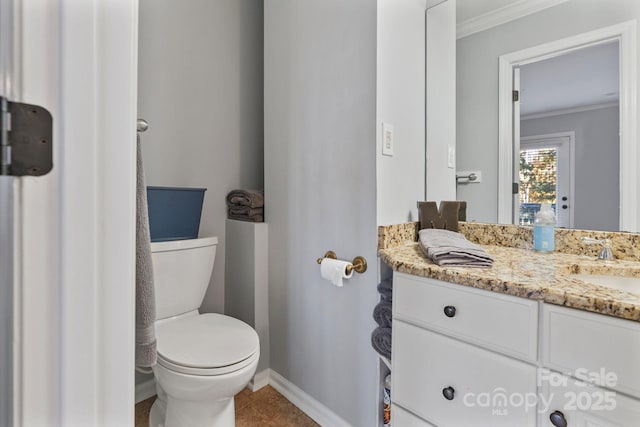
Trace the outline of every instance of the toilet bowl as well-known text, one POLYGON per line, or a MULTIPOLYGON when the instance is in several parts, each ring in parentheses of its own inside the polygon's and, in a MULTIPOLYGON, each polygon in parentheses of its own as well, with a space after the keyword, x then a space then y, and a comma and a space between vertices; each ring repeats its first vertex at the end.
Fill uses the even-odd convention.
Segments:
POLYGON ((217 237, 180 241, 152 243, 152 253, 156 298, 156 330, 158 362, 153 368, 156 381, 157 398, 152 407, 149 419, 149 427, 231 427, 235 426, 234 396, 246 386, 255 372, 259 357, 259 343, 257 333, 246 323, 228 316, 210 313, 200 314, 198 310, 207 288, 214 262, 217 237))

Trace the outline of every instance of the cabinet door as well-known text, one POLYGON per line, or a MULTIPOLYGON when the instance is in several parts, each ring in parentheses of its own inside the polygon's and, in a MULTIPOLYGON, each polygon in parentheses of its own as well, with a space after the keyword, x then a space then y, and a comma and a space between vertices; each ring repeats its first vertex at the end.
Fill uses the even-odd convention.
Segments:
POLYGON ((393 317, 397 319, 436 331, 455 338, 531 362, 535 362, 537 358, 538 303, 536 301, 450 283, 398 273, 394 273, 393 317))
POLYGON ((546 304, 543 308, 542 352, 543 358, 543 365, 564 373, 584 379, 593 377, 597 385, 616 390, 640 399, 640 323, 628 320, 546 304), (603 384, 601 380, 603 376, 616 376, 612 384, 603 384))
POLYGON ((392 407, 391 425, 399 427, 434 427, 434 426, 406 411, 397 405, 396 405, 392 407))
POLYGON ((640 426, 640 400, 634 399, 613 391, 587 384, 570 377, 554 372, 546 372, 540 376, 543 391, 539 400, 539 406, 540 418, 539 427, 565 426, 570 427, 625 427, 640 426))
POLYGON ((536 426, 536 370, 534 366, 488 351, 403 322, 394 320, 393 342, 392 401, 439 427, 458 427, 463 426, 486 427, 519 427, 536 426))

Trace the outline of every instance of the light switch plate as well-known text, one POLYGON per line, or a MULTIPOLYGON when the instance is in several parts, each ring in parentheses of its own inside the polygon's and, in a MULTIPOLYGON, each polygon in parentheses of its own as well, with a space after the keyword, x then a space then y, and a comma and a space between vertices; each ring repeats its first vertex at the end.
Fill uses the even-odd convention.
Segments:
POLYGON ((447 164, 448 168, 455 169, 455 158, 456 156, 455 151, 455 147, 453 146, 448 146, 448 153, 447 164))
POLYGON ((393 156, 394 152, 394 130, 393 126, 387 123, 382 123, 382 155, 393 156))

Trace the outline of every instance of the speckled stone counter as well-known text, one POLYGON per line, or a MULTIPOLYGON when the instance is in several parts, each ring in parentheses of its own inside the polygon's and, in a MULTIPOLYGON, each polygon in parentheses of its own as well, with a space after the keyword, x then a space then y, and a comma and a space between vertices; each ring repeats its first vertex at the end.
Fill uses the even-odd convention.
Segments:
MULTIPOLYGON (((581 280, 571 275, 580 273, 614 275, 640 278, 640 264, 636 256, 640 249, 636 245, 623 247, 618 260, 609 262, 596 260, 589 247, 585 252, 582 243, 578 249, 583 250, 587 255, 557 252, 545 254, 522 248, 505 245, 505 239, 513 243, 512 237, 505 237, 503 233, 484 223, 485 230, 479 233, 486 241, 481 241, 467 234, 469 230, 461 226, 461 230, 470 240, 478 242, 496 260, 492 268, 441 267, 434 264, 424 254, 414 239, 416 235, 415 222, 396 226, 380 227, 379 236, 379 255, 381 260, 395 271, 436 279, 458 284, 556 304, 636 321, 640 321, 640 295, 596 285, 581 280), (403 237, 384 238, 397 231, 403 237), (394 227, 390 233, 388 227, 394 227), (381 239, 388 244, 381 244, 381 239)), ((562 230, 576 236, 569 236, 568 240, 578 242, 582 234, 600 238, 599 232, 589 232, 562 230)), ((634 241, 638 235, 627 233, 605 233, 610 235, 625 234, 634 241)), ((521 229, 527 227, 505 226, 493 227, 506 227, 512 232, 514 228, 521 229)))

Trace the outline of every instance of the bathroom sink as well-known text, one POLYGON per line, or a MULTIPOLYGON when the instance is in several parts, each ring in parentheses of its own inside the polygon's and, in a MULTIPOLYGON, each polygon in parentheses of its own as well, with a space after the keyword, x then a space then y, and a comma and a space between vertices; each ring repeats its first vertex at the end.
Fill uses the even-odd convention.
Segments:
POLYGON ((610 288, 624 291, 640 295, 640 278, 632 277, 627 277, 602 274, 574 274, 571 276, 583 281, 597 285, 610 288))

